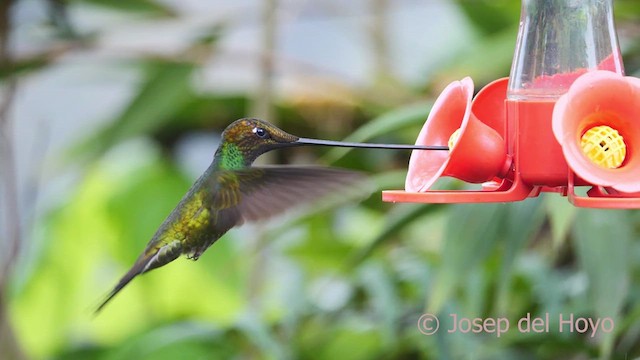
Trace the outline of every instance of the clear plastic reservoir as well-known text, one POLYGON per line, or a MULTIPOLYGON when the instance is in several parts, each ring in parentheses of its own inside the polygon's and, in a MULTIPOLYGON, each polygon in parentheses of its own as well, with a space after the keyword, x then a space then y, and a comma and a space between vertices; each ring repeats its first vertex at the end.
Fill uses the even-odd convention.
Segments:
POLYGON ((624 70, 614 25, 612 0, 522 0, 520 25, 510 77, 508 92, 508 100, 554 100, 566 92, 576 78, 587 71, 598 69, 611 71, 623 74, 624 70))

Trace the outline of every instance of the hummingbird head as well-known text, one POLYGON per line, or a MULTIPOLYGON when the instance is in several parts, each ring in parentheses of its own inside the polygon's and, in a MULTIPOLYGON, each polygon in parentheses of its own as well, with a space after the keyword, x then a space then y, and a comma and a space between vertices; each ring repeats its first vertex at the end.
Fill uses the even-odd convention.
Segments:
POLYGON ((217 162, 222 168, 235 169, 250 166, 257 157, 268 151, 285 147, 315 145, 313 146, 332 146, 362 148, 428 150, 449 150, 448 146, 432 145, 412 145, 378 144, 333 141, 299 137, 290 134, 265 121, 254 118, 243 118, 232 123, 222 132, 222 141, 215 156, 217 162))
POLYGON ((274 149, 297 145, 298 137, 287 133, 273 125, 260 119, 252 118, 244 118, 235 121, 226 128, 222 134, 222 142, 218 151, 232 162, 247 166, 251 164, 257 157, 264 153, 274 149))

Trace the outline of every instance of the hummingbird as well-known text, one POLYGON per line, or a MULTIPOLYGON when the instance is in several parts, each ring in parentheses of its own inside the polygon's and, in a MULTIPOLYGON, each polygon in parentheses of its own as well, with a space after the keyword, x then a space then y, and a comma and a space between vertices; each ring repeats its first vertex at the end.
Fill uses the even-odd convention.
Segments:
POLYGON ((387 144, 353 143, 303 138, 292 135, 263 120, 252 118, 243 118, 231 123, 222 133, 222 138, 210 165, 196 181, 160 226, 128 272, 123 276, 98 307, 96 313, 103 309, 107 303, 137 276, 167 264, 184 255, 196 261, 210 246, 231 229, 244 223, 265 220, 281 213, 297 204, 316 200, 330 192, 362 181, 365 177, 358 172, 329 167, 313 166, 252 166, 253 161, 263 153, 276 149, 296 146, 311 145, 374 148, 438 150, 449 149, 442 146, 422 146, 387 144))

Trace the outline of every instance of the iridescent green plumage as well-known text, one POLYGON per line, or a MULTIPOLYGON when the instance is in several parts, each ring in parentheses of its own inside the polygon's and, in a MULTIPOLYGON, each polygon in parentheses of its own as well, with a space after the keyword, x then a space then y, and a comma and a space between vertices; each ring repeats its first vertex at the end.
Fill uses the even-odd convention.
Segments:
POLYGON ((266 122, 256 119, 240 119, 228 126, 222 134, 222 141, 210 166, 191 188, 162 224, 132 267, 121 279, 97 310, 101 310, 113 297, 136 276, 171 262, 183 254, 195 260, 210 246, 230 229, 247 221, 263 220, 281 213, 293 205, 314 200, 329 192, 362 179, 359 173, 327 167, 295 167, 289 166, 251 167, 252 162, 260 155, 274 149, 291 146, 306 145, 299 142, 300 138, 289 134, 266 122))

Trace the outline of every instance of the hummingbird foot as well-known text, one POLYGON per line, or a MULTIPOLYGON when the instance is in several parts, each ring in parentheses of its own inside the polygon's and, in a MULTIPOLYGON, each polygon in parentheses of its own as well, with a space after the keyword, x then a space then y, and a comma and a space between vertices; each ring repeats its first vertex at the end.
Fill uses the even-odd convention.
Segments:
POLYGON ((187 258, 187 259, 195 261, 199 259, 199 258, 206 249, 207 247, 202 248, 202 247, 194 250, 194 252, 188 255, 187 258))

